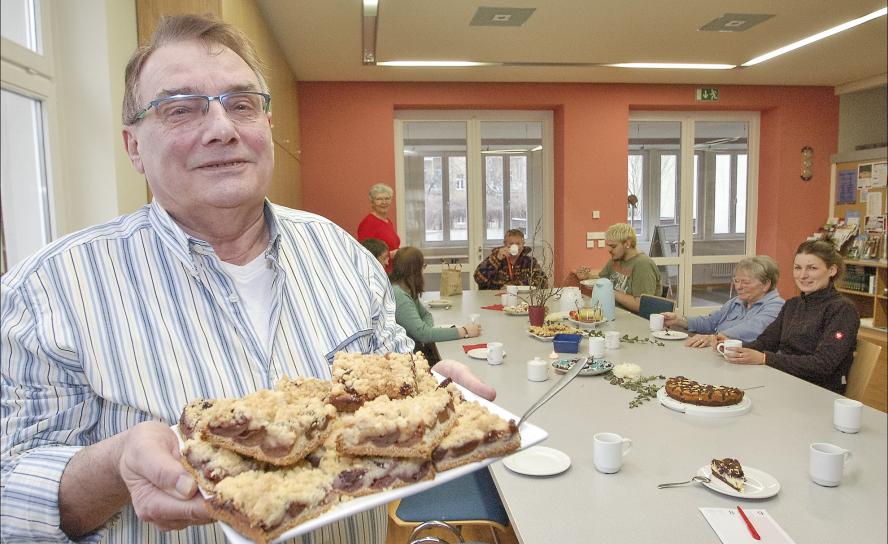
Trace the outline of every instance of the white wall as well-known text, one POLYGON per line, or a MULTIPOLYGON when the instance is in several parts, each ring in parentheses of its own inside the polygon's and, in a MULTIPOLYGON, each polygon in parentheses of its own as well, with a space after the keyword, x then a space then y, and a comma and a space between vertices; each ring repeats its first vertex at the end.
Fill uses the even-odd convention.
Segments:
POLYGON ((133 211, 147 201, 147 189, 143 176, 135 171, 126 155, 121 136, 121 104, 123 95, 125 63, 137 45, 137 34, 135 2, 115 0, 79 0, 52 2, 53 43, 58 88, 56 137, 53 170, 57 206, 63 207, 57 215, 57 233, 61 235, 133 211))
POLYGON ((883 148, 888 140, 888 116, 886 112, 888 97, 888 87, 882 86, 840 95, 838 142, 838 153, 855 151, 855 146, 876 144, 883 148))

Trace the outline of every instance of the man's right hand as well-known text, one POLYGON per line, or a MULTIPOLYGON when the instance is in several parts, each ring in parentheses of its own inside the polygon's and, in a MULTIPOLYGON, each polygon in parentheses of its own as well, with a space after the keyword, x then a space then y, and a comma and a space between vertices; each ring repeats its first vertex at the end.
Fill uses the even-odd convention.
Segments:
POLYGON ((213 521, 210 517, 203 498, 197 492, 197 483, 179 462, 180 455, 178 441, 173 431, 167 426, 158 422, 144 422, 128 430, 119 465, 120 476, 128 489, 135 512, 142 521, 151 523, 163 530, 176 530, 192 525, 204 524, 213 521))
POLYGON ((505 246, 504 246, 497 249, 497 257, 501 260, 506 258, 510 255, 509 252, 509 248, 505 246))

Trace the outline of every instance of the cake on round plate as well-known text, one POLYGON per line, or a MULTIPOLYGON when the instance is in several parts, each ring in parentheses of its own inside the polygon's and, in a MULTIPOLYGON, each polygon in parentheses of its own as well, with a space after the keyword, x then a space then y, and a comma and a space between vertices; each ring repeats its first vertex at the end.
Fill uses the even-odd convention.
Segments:
POLYGON ((678 376, 667 379, 665 386, 666 395, 682 403, 704 406, 718 407, 734 405, 740 403, 744 396, 744 392, 738 388, 725 386, 717 386, 700 383, 682 376, 678 376))

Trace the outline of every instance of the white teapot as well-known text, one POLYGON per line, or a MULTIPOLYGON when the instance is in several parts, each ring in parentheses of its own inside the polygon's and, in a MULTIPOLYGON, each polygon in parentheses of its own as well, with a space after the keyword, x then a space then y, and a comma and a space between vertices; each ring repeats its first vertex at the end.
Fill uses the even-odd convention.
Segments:
POLYGON ((589 305, 591 307, 600 306, 605 320, 610 321, 614 320, 615 316, 615 299, 613 285, 610 279, 604 278, 598 278, 594 283, 591 297, 589 305))

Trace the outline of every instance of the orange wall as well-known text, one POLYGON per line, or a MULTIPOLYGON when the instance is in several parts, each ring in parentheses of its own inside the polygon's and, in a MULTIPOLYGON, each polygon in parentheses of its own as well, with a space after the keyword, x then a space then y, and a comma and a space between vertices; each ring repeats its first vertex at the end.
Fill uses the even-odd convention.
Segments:
POLYGON ((720 101, 714 106, 704 106, 694 100, 696 86, 596 84, 301 82, 300 117, 302 144, 303 208, 328 217, 353 233, 370 208, 366 190, 375 182, 394 184, 395 169, 393 120, 395 109, 546 109, 554 111, 555 155, 555 215, 556 277, 581 264, 599 268, 608 258, 606 250, 585 248, 585 232, 605 230, 609 224, 626 220, 627 139, 629 110, 761 111, 761 140, 757 252, 774 256, 781 266, 780 292, 787 297, 796 294, 790 271, 795 247, 824 222, 828 213, 830 157, 837 149, 839 101, 830 87, 720 86, 720 101), (807 144, 814 149, 814 178, 808 182, 800 180, 800 149, 807 144), (601 219, 591 219, 591 209, 601 209, 601 219))

